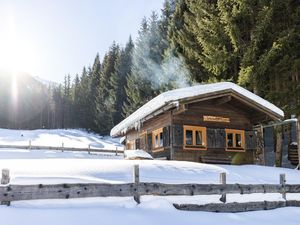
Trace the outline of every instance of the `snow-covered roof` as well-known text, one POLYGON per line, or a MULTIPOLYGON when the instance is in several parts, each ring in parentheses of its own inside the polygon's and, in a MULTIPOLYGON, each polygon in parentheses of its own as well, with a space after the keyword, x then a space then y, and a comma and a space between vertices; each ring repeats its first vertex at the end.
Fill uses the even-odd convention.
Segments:
POLYGON ((178 105, 179 101, 189 98, 194 97, 210 94, 223 91, 231 91, 236 93, 255 103, 262 108, 274 114, 278 117, 284 117, 284 112, 273 104, 249 91, 233 83, 229 82, 220 82, 218 83, 197 85, 190 87, 178 89, 173 90, 165 92, 157 96, 148 102, 133 113, 128 117, 122 121, 111 130, 111 136, 116 136, 124 134, 128 130, 135 127, 139 126, 141 121, 146 117, 164 107, 171 106, 169 107, 178 105))

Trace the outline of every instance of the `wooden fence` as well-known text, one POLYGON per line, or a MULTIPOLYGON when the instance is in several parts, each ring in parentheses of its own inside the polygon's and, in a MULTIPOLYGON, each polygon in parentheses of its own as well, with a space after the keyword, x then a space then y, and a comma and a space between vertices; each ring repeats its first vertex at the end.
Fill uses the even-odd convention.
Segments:
POLYGON ((17 149, 21 149, 40 150, 50 150, 69 151, 74 151, 85 152, 92 153, 90 152, 109 153, 114 153, 117 155, 118 153, 123 154, 125 150, 121 150, 116 147, 115 149, 109 149, 93 148, 92 149, 90 145, 86 148, 65 147, 63 142, 61 146, 43 146, 31 145, 31 141, 30 140, 28 145, 1 145, 0 143, 0 149, 2 148, 17 149))
POLYGON ((0 188, 0 200, 2 205, 10 205, 11 201, 43 199, 65 199, 74 198, 97 197, 127 197, 132 196, 137 203, 140 204, 140 196, 145 195, 172 196, 217 195, 221 195, 220 200, 224 203, 213 203, 204 205, 186 204, 173 204, 177 209, 186 210, 206 211, 215 212, 238 212, 267 209, 270 209, 287 206, 300 206, 300 201, 258 202, 238 203, 226 203, 226 194, 241 194, 264 193, 280 193, 285 200, 286 198, 286 193, 300 193, 300 184, 286 184, 284 174, 280 174, 280 184, 226 184, 226 173, 220 173, 220 180, 221 184, 168 184, 152 182, 140 182, 139 171, 139 166, 135 165, 133 171, 133 182, 121 184, 95 183, 57 184, 21 185, 17 185, 9 184, 10 181, 9 170, 5 169, 2 170, 2 176, 0 188))

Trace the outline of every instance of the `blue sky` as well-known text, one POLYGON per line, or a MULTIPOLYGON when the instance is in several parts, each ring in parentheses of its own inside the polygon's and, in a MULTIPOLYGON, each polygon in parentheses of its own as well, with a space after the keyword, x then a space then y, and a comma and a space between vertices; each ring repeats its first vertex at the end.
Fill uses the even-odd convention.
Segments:
POLYGON ((58 82, 63 80, 64 75, 69 74, 73 75, 82 71, 83 66, 92 64, 97 51, 102 58, 113 40, 122 45, 126 43, 130 34, 135 39, 143 17, 149 17, 153 10, 159 13, 164 1, 162 0, 51 0, 0 0, 0 69, 13 70, 25 72, 46 79, 58 82))

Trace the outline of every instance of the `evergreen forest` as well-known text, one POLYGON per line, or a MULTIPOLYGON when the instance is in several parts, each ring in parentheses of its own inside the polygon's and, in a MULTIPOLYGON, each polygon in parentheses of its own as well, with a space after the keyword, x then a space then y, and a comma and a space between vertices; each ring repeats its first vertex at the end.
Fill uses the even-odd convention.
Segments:
POLYGON ((141 22, 137 37, 134 41, 130 35, 124 46, 112 40, 111 45, 105 53, 97 53, 90 66, 84 66, 78 74, 66 75, 63 83, 59 84, 50 83, 46 84, 40 82, 29 75, 22 75, 22 81, 15 81, 4 76, 6 72, 0 71, 0 127, 17 129, 58 128, 81 128, 93 131, 106 136, 114 126, 152 98, 165 91, 197 84, 224 81, 228 81, 236 83, 273 103, 283 109, 287 118, 293 114, 300 115, 300 0, 165 0, 160 13, 153 12, 149 18, 144 18, 141 22), (18 101, 14 100, 10 90, 13 85, 18 86, 18 101))

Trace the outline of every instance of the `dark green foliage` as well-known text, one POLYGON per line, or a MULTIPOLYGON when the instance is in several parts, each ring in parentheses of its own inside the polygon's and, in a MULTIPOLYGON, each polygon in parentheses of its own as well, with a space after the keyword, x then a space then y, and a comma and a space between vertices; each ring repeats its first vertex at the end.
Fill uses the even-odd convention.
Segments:
POLYGON ((165 0, 160 16, 153 12, 149 19, 143 18, 136 42, 130 38, 125 47, 121 48, 114 42, 104 56, 101 64, 99 54, 97 54, 91 67, 84 68, 81 74, 76 76, 72 83, 70 75, 66 76, 63 84, 46 86, 27 75, 17 80, 19 94, 12 94, 13 79, 11 74, 0 71, 0 126, 10 128, 83 128, 103 134, 109 134, 110 129, 141 106, 163 91, 186 86, 196 82, 232 81, 241 85, 281 107, 287 115, 300 113, 300 2, 292 0, 165 0))
POLYGON ((117 89, 117 78, 113 76, 116 71, 116 64, 120 55, 120 47, 114 42, 110 48, 108 53, 105 55, 102 66, 100 76, 100 80, 99 84, 97 88, 97 97, 95 106, 96 110, 95 122, 97 126, 97 130, 96 131, 102 134, 108 134, 113 125, 113 114, 115 111, 115 100, 112 94, 109 94, 113 88, 117 89))
MULTIPOLYGON (((168 28, 168 41, 169 39, 171 49, 173 49, 173 52, 176 57, 181 56, 185 59, 186 65, 190 73, 188 78, 193 81, 199 82, 208 81, 208 73, 203 67, 200 60, 200 56, 202 55, 202 49, 200 44, 196 41, 196 37, 194 33, 190 29, 185 21, 185 19, 189 18, 191 14, 184 0, 177 0, 175 10, 172 18, 171 19, 170 24, 168 28)), ((190 21, 191 24, 196 21, 190 21)))
POLYGON ((294 113, 299 113, 300 98, 299 91, 299 41, 300 29, 299 2, 291 0, 256 0, 252 1, 242 0, 215 0, 211 1, 205 0, 194 1, 186 0, 177 0, 176 8, 169 31, 169 39, 177 54, 183 56, 193 75, 198 80, 197 76, 194 72, 193 65, 197 68, 197 61, 199 65, 201 81, 218 81, 227 80, 236 82, 263 97, 271 101, 284 109, 288 115, 294 113), (201 65, 205 70, 201 70, 201 65))
POLYGON ((110 84, 112 87, 109 94, 109 98, 111 102, 112 109, 113 123, 115 125, 119 123, 123 118, 124 120, 123 113, 123 105, 124 105, 127 98, 125 88, 127 84, 127 78, 131 71, 132 65, 132 54, 134 47, 134 45, 131 36, 130 36, 128 41, 125 47, 125 49, 122 49, 119 56, 116 61, 115 67, 115 71, 111 77, 110 82, 110 84))

